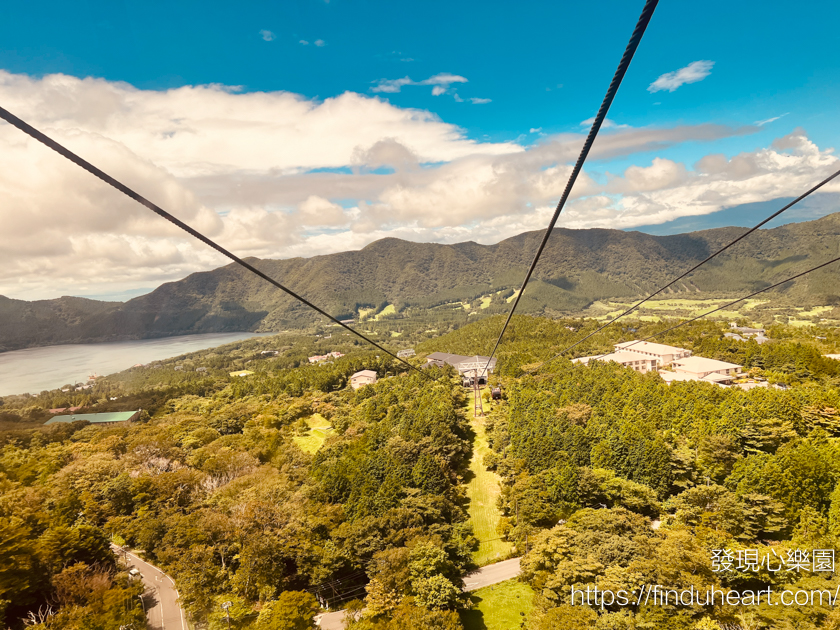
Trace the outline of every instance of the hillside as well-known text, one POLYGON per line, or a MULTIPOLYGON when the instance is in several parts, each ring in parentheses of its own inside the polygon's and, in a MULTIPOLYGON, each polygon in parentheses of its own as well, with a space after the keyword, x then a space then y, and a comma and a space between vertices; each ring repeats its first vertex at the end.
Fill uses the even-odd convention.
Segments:
MULTIPOLYGON (((527 232, 490 246, 468 242, 451 245, 413 243, 392 238, 377 241, 358 251, 283 260, 248 259, 251 263, 340 318, 378 313, 389 304, 394 316, 435 316, 440 305, 483 300, 477 314, 491 314, 507 308, 505 299, 518 285, 543 233, 527 232)), ((0 348, 7 350, 44 345, 169 336, 179 334, 252 330, 268 331, 309 326, 316 321, 307 310, 245 270, 230 265, 163 285, 151 293, 120 304, 73 298, 29 302, 0 298, 0 348)), ((556 229, 549 242, 533 282, 520 306, 522 313, 578 313, 597 300, 633 298, 661 284, 745 230, 730 227, 670 236, 654 236, 642 233, 602 229, 577 230, 556 229)), ((839 253, 840 212, 817 220, 760 231, 676 287, 674 293, 693 299, 732 295, 767 286, 839 253)), ((832 305, 840 303, 836 271, 829 268, 784 289, 789 304, 832 305)))

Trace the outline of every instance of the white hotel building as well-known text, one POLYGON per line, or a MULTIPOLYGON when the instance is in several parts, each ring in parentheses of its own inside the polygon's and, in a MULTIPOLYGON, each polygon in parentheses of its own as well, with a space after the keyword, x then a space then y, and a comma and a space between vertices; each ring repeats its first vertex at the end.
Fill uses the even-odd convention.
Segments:
POLYGON ((708 358, 692 356, 689 350, 671 346, 643 341, 629 341, 615 344, 615 351, 609 354, 577 358, 572 362, 587 364, 592 361, 614 362, 642 373, 657 371, 662 379, 669 383, 676 381, 702 381, 722 385, 728 385, 741 376, 742 366, 708 358), (669 366, 670 370, 660 369, 669 366))

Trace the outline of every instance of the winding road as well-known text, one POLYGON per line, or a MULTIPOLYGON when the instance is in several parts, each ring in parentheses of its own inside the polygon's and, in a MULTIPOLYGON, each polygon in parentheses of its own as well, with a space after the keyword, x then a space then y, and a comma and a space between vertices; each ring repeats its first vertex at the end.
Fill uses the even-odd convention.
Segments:
MULTIPOLYGON (((468 592, 476 590, 512 579, 518 576, 521 572, 520 563, 521 558, 514 558, 482 567, 464 578, 464 591, 468 592)), ((344 630, 344 610, 333 612, 325 613, 316 618, 316 624, 320 626, 321 630, 344 630)))
MULTIPOLYGON (((112 545, 112 549, 115 554, 125 559, 129 569, 135 568, 139 571, 146 589, 142 599, 150 630, 188 630, 184 614, 178 603, 178 594, 173 580, 159 569, 120 547, 112 545)), ((469 592, 515 578, 520 574, 520 558, 515 558, 482 567, 464 578, 464 591, 469 592)), ((317 625, 323 630, 344 630, 344 610, 322 614, 316 618, 317 625)))
POLYGON ((173 580, 159 569, 131 553, 117 546, 112 544, 111 548, 116 555, 125 559, 129 569, 137 569, 146 588, 142 598, 150 630, 188 630, 188 628, 183 611, 178 603, 178 594, 173 580))

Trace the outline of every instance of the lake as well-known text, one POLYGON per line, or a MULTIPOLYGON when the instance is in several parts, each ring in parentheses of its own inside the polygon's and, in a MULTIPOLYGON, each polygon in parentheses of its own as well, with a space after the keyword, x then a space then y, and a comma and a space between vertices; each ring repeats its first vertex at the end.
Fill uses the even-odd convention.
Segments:
POLYGON ((0 353, 0 396, 25 393, 37 394, 44 390, 56 389, 68 383, 87 382, 89 374, 107 375, 127 369, 137 364, 143 364, 246 339, 273 334, 272 333, 215 333, 179 336, 165 338, 90 344, 76 344, 39 347, 0 353))

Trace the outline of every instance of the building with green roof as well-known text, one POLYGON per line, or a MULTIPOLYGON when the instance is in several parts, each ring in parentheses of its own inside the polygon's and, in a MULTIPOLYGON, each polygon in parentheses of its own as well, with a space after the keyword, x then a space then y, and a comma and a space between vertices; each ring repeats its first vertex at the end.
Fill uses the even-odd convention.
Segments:
POLYGON ((118 423, 125 422, 129 422, 139 417, 140 411, 133 411, 82 414, 57 415, 53 417, 44 424, 48 425, 62 423, 69 423, 77 421, 87 421, 93 424, 118 423))

